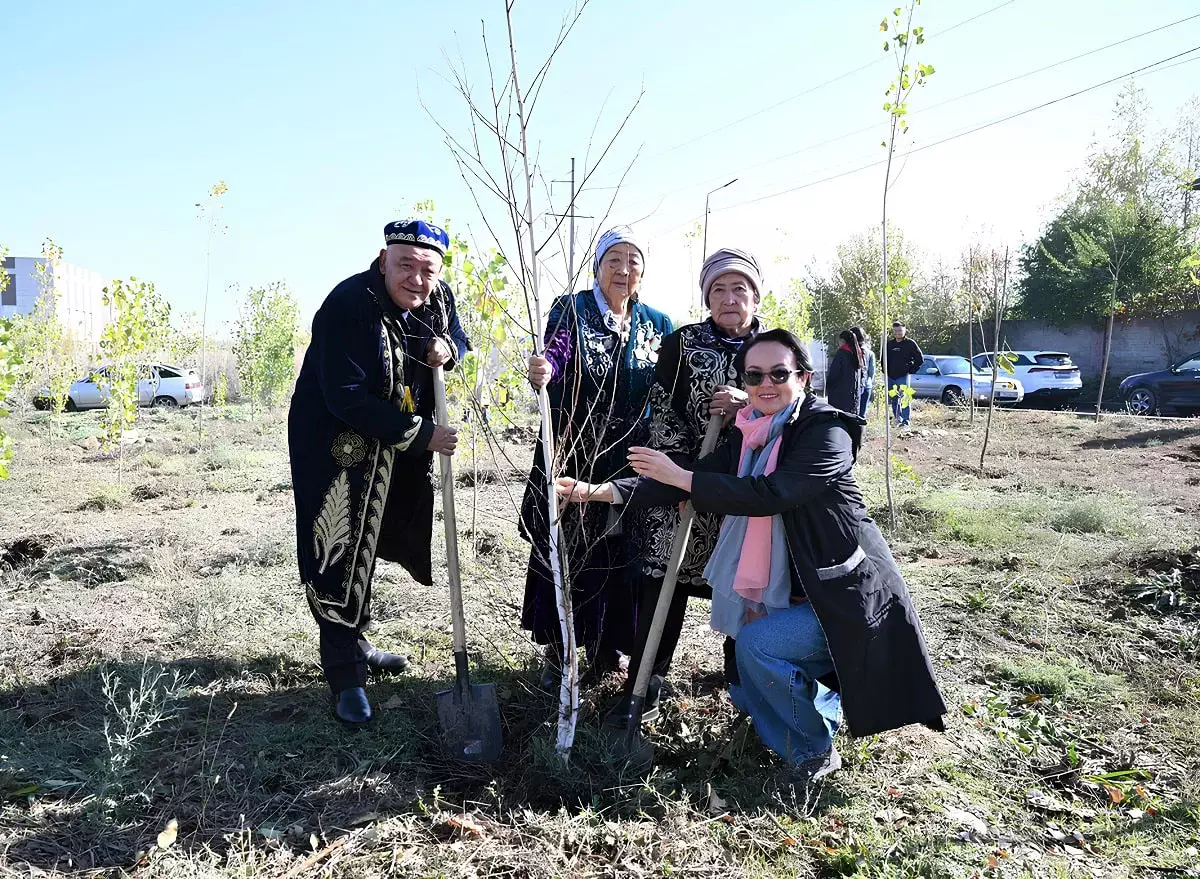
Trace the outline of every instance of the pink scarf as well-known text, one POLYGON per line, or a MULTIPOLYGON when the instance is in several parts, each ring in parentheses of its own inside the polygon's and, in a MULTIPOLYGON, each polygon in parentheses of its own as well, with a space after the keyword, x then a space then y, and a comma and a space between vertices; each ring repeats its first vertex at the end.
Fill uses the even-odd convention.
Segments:
MULTIPOLYGON (((745 536, 733 584, 734 591, 749 601, 761 604, 763 592, 769 583, 772 545, 772 516, 747 517, 745 536)), ((761 449, 768 441, 774 416, 761 415, 753 417, 754 408, 747 406, 738 411, 734 424, 744 436, 738 470, 739 476, 749 476, 748 456, 751 450, 761 449)), ((761 475, 770 475, 776 468, 781 443, 776 439, 769 452, 767 460, 761 471, 761 475)))

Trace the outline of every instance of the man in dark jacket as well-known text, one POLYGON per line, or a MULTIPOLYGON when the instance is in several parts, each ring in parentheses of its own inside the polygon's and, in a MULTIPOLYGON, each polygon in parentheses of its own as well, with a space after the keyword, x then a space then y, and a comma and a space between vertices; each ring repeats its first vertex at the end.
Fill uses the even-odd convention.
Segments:
POLYGON ((372 716, 365 689, 367 667, 377 671, 403 671, 408 660, 373 647, 363 634, 370 620, 370 587, 377 556, 401 563, 418 582, 430 586, 433 493, 430 476, 433 452, 452 456, 456 443, 455 429, 434 425, 433 366, 451 367, 470 347, 457 317, 453 295, 440 276, 449 241, 445 231, 416 219, 385 226, 385 246, 367 271, 352 276, 335 287, 315 315, 310 341, 289 411, 289 450, 296 507, 299 571, 319 632, 323 671, 334 695, 334 716, 348 724, 365 724, 372 716))
POLYGON ((906 329, 902 322, 896 320, 893 324, 893 338, 888 341, 886 348, 885 366, 888 390, 894 417, 896 417, 900 426, 908 426, 910 418, 910 406, 905 397, 911 375, 920 369, 924 355, 916 342, 906 336, 906 329))

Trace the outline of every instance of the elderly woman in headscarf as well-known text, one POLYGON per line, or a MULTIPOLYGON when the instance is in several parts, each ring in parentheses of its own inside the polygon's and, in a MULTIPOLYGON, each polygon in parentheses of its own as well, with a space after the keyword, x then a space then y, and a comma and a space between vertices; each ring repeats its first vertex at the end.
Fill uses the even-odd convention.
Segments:
MULTIPOLYGON (((559 297, 550 309, 545 336, 545 355, 529 359, 529 380, 535 388, 547 387, 559 473, 590 482, 631 475, 625 455, 631 442, 644 439, 649 410, 648 400, 662 338, 674 330, 669 317, 641 302, 640 290, 644 267, 644 248, 628 227, 616 227, 601 235, 594 256, 592 288, 559 297)), ((624 527, 616 509, 576 507, 565 514, 560 523, 573 604, 576 643, 585 647, 590 662, 589 679, 595 680, 618 667, 619 654, 632 652, 635 629, 632 586, 625 571, 629 558, 624 527)), ((562 636, 550 564, 546 476, 540 439, 522 505, 521 532, 532 544, 523 603, 522 625, 546 651, 540 682, 547 690, 557 687, 561 674, 562 636)))
MULTIPOLYGON (((718 414, 729 420, 747 402, 747 395, 739 386, 734 359, 745 343, 754 338, 761 329, 757 313, 761 298, 762 279, 759 265, 751 252, 725 247, 706 258, 700 274, 701 305, 710 313, 704 321, 684 326, 663 339, 651 392, 650 446, 665 453, 684 467, 699 458, 710 415, 718 414)), ((680 512, 674 506, 632 509, 626 514, 633 558, 631 569, 637 601, 637 640, 630 664, 630 674, 619 702, 606 716, 607 725, 622 727, 628 722, 635 669, 640 662, 663 581, 680 512)), ((711 590, 702 574, 720 529, 720 516, 699 513, 695 518, 654 665, 643 717, 652 721, 658 713, 659 697, 682 631, 689 596, 711 598, 711 590)), ((726 641, 727 676, 732 666, 733 641, 726 641)))

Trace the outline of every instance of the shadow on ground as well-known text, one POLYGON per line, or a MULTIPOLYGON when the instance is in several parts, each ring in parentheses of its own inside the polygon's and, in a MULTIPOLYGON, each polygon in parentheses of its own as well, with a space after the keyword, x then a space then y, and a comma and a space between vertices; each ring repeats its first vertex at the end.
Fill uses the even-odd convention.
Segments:
POLYGON ((370 684, 376 722, 364 730, 345 729, 330 716, 330 694, 312 666, 268 654, 243 663, 196 656, 162 663, 125 662, 87 668, 40 684, 0 691, 0 796, 9 802, 8 861, 50 869, 131 866, 172 817, 179 822, 178 848, 224 850, 245 830, 304 846, 312 833, 330 840, 346 829, 391 815, 419 812, 439 802, 483 811, 499 820, 524 810, 602 809, 612 816, 654 814, 666 796, 686 795, 702 801, 716 770, 730 803, 752 807, 766 803, 770 761, 744 724, 733 742, 733 714, 723 693, 691 700, 686 711, 668 704, 652 735, 659 759, 650 776, 636 774, 613 758, 610 738, 600 732, 594 707, 583 714, 570 766, 564 766, 553 751, 555 704, 520 670, 483 666, 475 679, 495 682, 502 704, 505 752, 495 767, 477 767, 447 762, 440 749, 434 694, 450 682, 406 675, 370 684))

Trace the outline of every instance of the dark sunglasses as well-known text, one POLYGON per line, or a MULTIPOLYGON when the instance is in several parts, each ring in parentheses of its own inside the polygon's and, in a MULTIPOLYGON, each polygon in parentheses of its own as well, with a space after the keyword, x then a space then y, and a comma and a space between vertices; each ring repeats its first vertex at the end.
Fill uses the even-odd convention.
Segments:
POLYGON ((793 374, 803 374, 803 370, 792 370, 784 368, 776 368, 767 373, 757 370, 743 370, 742 377, 745 385, 753 387, 761 385, 764 379, 769 377, 772 384, 777 385, 784 385, 793 374))

